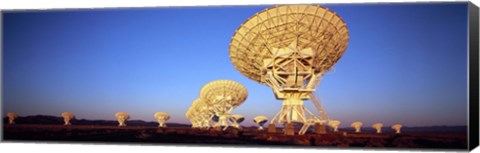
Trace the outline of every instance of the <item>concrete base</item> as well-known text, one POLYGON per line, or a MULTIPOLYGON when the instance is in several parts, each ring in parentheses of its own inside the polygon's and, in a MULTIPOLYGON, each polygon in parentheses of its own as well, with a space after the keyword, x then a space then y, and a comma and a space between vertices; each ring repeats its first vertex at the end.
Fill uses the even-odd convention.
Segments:
POLYGON ((284 135, 295 135, 295 129, 293 124, 291 123, 286 123, 284 129, 284 135))
POLYGON ((269 124, 268 127, 268 133, 276 133, 276 129, 275 124, 269 124))
POLYGON ((315 124, 315 133, 320 134, 326 134, 327 132, 326 126, 325 125, 315 124))
POLYGON ((217 126, 212 128, 214 129, 212 130, 217 131, 222 131, 223 128, 221 126, 217 126))

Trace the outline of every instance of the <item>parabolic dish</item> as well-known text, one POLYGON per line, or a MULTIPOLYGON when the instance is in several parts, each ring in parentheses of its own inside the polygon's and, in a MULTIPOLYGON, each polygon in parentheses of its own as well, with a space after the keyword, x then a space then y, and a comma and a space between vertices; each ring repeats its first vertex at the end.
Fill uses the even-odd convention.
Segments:
POLYGON ((231 105, 233 106, 237 106, 243 103, 246 99, 248 95, 247 89, 244 86, 237 82, 229 80, 217 80, 208 83, 201 88, 200 93, 200 98, 209 105, 214 105, 222 101, 224 101, 228 99, 232 101, 231 105), (221 99, 221 101, 217 100, 221 99))
POLYGON ((72 113, 68 112, 64 112, 60 115, 62 115, 62 117, 74 117, 74 115, 72 113))
POLYGON ((233 114, 235 115, 231 115, 230 120, 230 121, 234 122, 232 121, 237 121, 235 122, 240 123, 244 121, 245 119, 246 118, 242 115, 238 114, 233 114))
POLYGON ((213 113, 213 110, 211 109, 210 108, 207 104, 202 101, 202 102, 196 104, 194 107, 195 112, 200 113, 213 113))
POLYGON ((154 114, 154 117, 157 118, 162 118, 169 119, 170 117, 167 113, 163 112, 158 112, 154 114))
POLYGON ((193 109, 196 109, 197 105, 201 105, 201 104, 205 102, 202 100, 202 99, 198 98, 194 100, 191 106, 193 109))
POLYGON ((251 17, 240 26, 234 34, 230 43, 230 55, 231 61, 237 70, 249 78, 260 83, 265 83, 263 77, 266 72, 264 70, 264 59, 272 58, 274 48, 284 48, 296 41, 298 48, 311 48, 313 51, 313 68, 316 74, 325 74, 340 58, 346 49, 349 39, 348 29, 344 21, 332 11, 317 5, 287 5, 273 7, 260 12, 251 17))
POLYGON ((123 112, 117 112, 115 115, 116 118, 123 117, 126 119, 129 119, 129 115, 127 113, 123 112))
POLYGON ((258 116, 254 118, 254 122, 258 124, 262 124, 263 125, 266 121, 267 123, 268 118, 265 116, 258 116))

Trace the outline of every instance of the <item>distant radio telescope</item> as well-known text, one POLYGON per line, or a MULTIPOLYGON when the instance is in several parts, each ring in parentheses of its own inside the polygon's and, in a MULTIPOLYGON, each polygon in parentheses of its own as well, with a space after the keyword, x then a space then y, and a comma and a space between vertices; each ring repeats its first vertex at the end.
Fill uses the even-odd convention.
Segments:
POLYGON ((245 117, 243 115, 239 114, 235 114, 230 116, 230 121, 232 122, 232 126, 238 129, 241 129, 240 123, 242 123, 245 119, 245 117))
POLYGON ((212 108, 215 115, 219 117, 219 121, 217 123, 216 127, 224 127, 223 130, 229 127, 228 120, 231 111, 236 107, 243 103, 246 99, 248 95, 247 89, 244 86, 237 82, 229 80, 217 80, 208 83, 201 88, 200 93, 200 97, 206 104, 212 108))
POLYGON ((282 108, 273 118, 270 122, 271 129, 275 129, 275 121, 280 124, 285 124, 286 129, 284 129, 285 134, 290 135, 294 134, 294 130, 292 122, 301 123, 305 125, 311 125, 311 121, 315 121, 319 124, 323 124, 329 120, 319 100, 313 93, 324 75, 333 67, 342 56, 347 47, 349 39, 348 29, 344 21, 334 12, 326 8, 316 5, 285 5, 273 7, 257 13, 244 22, 236 31, 231 40, 229 49, 231 62, 238 71, 247 77, 257 82, 271 87, 272 88, 276 98, 283 101, 282 108), (310 99, 319 113, 319 116, 313 113, 304 106, 303 101, 310 99), (315 120, 309 120, 310 117, 315 120), (309 117, 304 113, 308 113, 309 117))
POLYGON ((328 125, 334 129, 334 132, 338 132, 338 128, 341 123, 340 121, 336 120, 330 120, 328 123, 328 125))
POLYGON ((358 122, 353 122, 351 125, 352 128, 354 128, 356 133, 357 133, 361 132, 361 128, 363 125, 363 123, 361 122, 356 121, 358 122))
POLYGON ((116 117, 119 124, 118 126, 126 126, 125 121, 129 119, 130 117, 127 113, 123 112, 118 112, 115 114, 115 118, 116 117))
POLYGON ((210 126, 210 122, 214 114, 213 109, 206 104, 202 99, 198 98, 194 100, 194 101, 186 113, 186 117, 189 119, 192 124, 192 128, 209 128, 210 126))
POLYGON ((70 120, 75 119, 75 115, 71 114, 73 113, 68 112, 64 112, 62 113, 61 114, 62 118, 63 116, 64 121, 64 125, 71 125, 70 120))
POLYGON ((167 113, 163 112, 158 112, 154 114, 155 119, 158 121, 159 125, 159 127, 166 127, 165 122, 166 121, 170 119, 170 117, 167 113))
POLYGON ((254 122, 259 125, 258 129, 259 131, 263 131, 264 130, 263 126, 268 120, 269 119, 265 116, 258 116, 254 118, 254 122))
POLYGON ((400 129, 401 131, 402 125, 400 124, 394 124, 393 126, 392 124, 392 129, 394 129, 396 134, 400 134, 400 129))
POLYGON ((13 112, 8 112, 7 115, 9 122, 8 124, 15 124, 14 120, 19 116, 15 115, 17 114, 13 112))
POLYGON ((381 128, 382 130, 383 124, 381 123, 376 123, 372 125, 372 128, 376 129, 376 133, 381 133, 381 128))
POLYGON ((191 122, 192 126, 192 128, 199 128, 200 126, 200 124, 198 120, 197 121, 198 117, 197 115, 196 115, 194 111, 195 111, 194 108, 194 103, 200 99, 196 99, 188 109, 186 113, 185 112, 185 117, 191 122))
POLYGON ((200 123, 197 119, 193 111, 193 107, 189 107, 189 108, 185 114, 186 118, 190 121, 192 125, 190 126, 193 128, 198 128, 200 127, 200 123))

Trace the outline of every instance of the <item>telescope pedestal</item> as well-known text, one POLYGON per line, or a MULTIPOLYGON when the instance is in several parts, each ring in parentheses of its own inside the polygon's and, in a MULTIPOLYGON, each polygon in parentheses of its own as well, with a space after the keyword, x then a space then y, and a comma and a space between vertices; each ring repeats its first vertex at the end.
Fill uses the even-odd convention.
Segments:
POLYGON ((327 132, 326 127, 327 126, 323 125, 317 123, 315 127, 317 127, 315 129, 315 133, 320 134, 326 134, 327 132))
POLYGON ((296 122, 305 123, 306 119, 304 107, 302 97, 306 94, 297 92, 292 92, 294 93, 285 93, 285 99, 283 100, 282 107, 279 113, 278 123, 289 123, 296 122))
POLYGON ((276 133, 276 129, 275 124, 269 124, 268 127, 268 133, 276 133))
POLYGON ((221 114, 223 115, 218 115, 219 117, 218 126, 221 127, 222 130, 226 130, 228 127, 229 126, 228 121, 228 115, 227 115, 221 114))
POLYGON ((71 125, 70 120, 71 119, 64 119, 64 125, 71 125))
POLYGON ((163 127, 166 125, 164 124, 165 120, 163 119, 157 119, 157 121, 159 124, 158 128, 159 127, 163 127))
POLYGON ((284 135, 295 135, 295 129, 293 123, 286 123, 284 129, 284 135))
POLYGON ((212 130, 217 131, 222 131, 223 128, 220 126, 216 126, 212 128, 214 129, 212 130))

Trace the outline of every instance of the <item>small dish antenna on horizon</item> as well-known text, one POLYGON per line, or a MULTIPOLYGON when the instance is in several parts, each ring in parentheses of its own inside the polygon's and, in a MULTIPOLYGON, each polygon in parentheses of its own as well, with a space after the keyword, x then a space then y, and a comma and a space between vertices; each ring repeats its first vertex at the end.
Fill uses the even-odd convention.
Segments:
POLYGON ((336 120, 330 120, 328 123, 328 125, 334 129, 334 132, 338 132, 338 128, 341 123, 340 121, 336 120))
POLYGON ((400 124, 394 124, 393 126, 392 124, 392 129, 394 129, 396 134, 400 134, 400 129, 401 131, 402 125, 400 124))
POLYGON ((72 120, 76 118, 75 115, 71 114, 73 113, 68 112, 64 112, 62 113, 61 114, 62 118, 63 116, 64 121, 64 125, 66 126, 71 125, 70 120, 72 120))
POLYGON ((254 118, 254 122, 259 126, 258 129, 259 131, 263 131, 264 130, 263 125, 268 121, 268 117, 264 116, 258 116, 254 118))
POLYGON ((358 121, 357 122, 353 122, 351 125, 351 127, 355 129, 355 133, 360 133, 361 132, 361 128, 363 125, 363 123, 358 121))
POLYGON ((15 124, 14 120, 19 117, 15 114, 17 113, 12 112, 8 112, 7 115, 9 123, 7 124, 15 124))
POLYGON ((381 123, 376 123, 372 125, 372 128, 376 129, 376 133, 381 133, 381 128, 382 130, 383 124, 381 123))
POLYGON ((129 119, 130 117, 127 113, 123 112, 118 112, 114 114, 116 115, 115 116, 119 124, 118 126, 126 126, 125 121, 129 119))
POLYGON ((167 113, 163 112, 158 112, 154 114, 155 119, 158 121, 159 125, 158 127, 166 127, 165 121, 169 120, 170 118, 170 117, 167 113))

